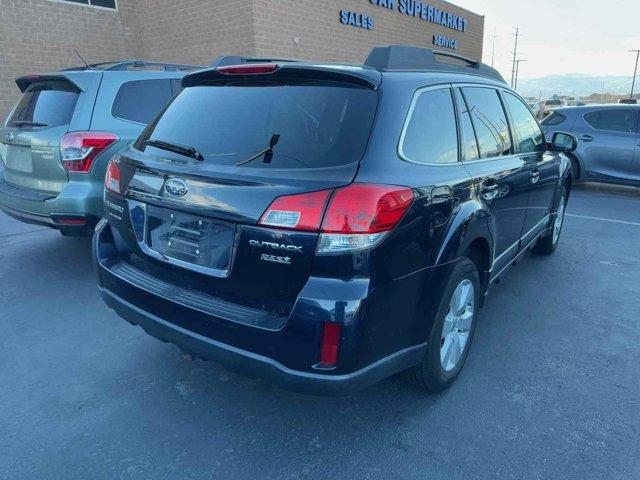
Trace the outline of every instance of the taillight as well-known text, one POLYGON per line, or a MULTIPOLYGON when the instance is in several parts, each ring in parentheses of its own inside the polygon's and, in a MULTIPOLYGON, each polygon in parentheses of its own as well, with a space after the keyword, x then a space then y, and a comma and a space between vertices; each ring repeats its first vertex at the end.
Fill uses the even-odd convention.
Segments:
POLYGON ((324 190, 315 192, 296 195, 281 196, 275 199, 260 219, 259 224, 274 227, 307 231, 318 231, 320 227, 325 207, 332 190, 324 190))
POLYGON ((108 164, 108 165, 105 177, 105 188, 110 191, 120 194, 122 193, 120 187, 120 177, 121 179, 120 170, 118 165, 112 158, 108 164))
POLYGON ((330 368, 335 366, 337 362, 339 353, 341 329, 340 324, 325 322, 323 325, 323 332, 320 351, 319 367, 330 368))
POLYGON ((226 66, 217 68, 217 72, 228 75, 248 75, 267 74, 275 72, 279 67, 279 65, 274 63, 269 63, 265 64, 258 64, 238 65, 226 66))
POLYGON ((399 222, 411 206, 414 196, 412 189, 405 187, 371 184, 353 184, 346 187, 337 189, 331 199, 322 224, 321 233, 317 250, 317 254, 330 254, 361 250, 373 247, 381 241, 399 222))
POLYGON ((97 156, 118 140, 117 136, 113 134, 105 132, 71 132, 64 135, 61 140, 60 144, 62 164, 66 171, 73 172, 86 173, 90 171, 93 162, 97 156))
POLYGON ((259 224, 272 227, 317 232, 321 233, 317 250, 318 254, 340 253, 371 248, 381 241, 400 221, 412 204, 414 197, 412 188, 374 184, 352 184, 332 191, 328 190, 296 195, 277 197, 260 219, 259 224))

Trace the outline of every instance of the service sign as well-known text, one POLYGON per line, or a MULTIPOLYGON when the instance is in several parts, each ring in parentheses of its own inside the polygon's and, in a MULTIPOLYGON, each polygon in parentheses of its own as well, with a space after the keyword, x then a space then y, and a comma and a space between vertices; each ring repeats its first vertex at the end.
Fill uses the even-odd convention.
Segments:
MULTIPOLYGON (((467 30, 468 20, 463 17, 418 0, 369 0, 370 4, 403 14, 414 18, 420 21, 437 25, 450 29, 454 31, 463 33, 467 30)), ((373 31, 375 24, 373 17, 365 13, 348 10, 340 10, 339 15, 339 20, 341 24, 373 31)), ((458 40, 446 36, 435 34, 433 37, 433 44, 438 47, 457 50, 459 46, 458 40)))

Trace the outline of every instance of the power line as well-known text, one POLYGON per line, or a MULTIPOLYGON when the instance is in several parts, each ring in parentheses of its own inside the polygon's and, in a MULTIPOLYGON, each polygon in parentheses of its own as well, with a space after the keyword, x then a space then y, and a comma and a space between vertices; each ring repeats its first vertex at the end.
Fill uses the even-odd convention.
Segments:
POLYGON ((516 65, 515 78, 514 87, 513 85, 514 90, 517 90, 519 74, 519 67, 521 62, 525 62, 528 60, 524 59, 520 59, 516 60, 516 65))
POLYGON ((516 64, 518 45, 518 40, 520 35, 518 27, 515 27, 515 34, 511 34, 515 36, 515 41, 513 55, 512 71, 511 80, 511 85, 512 89, 514 87, 516 68, 516 64))
POLYGON ((636 78, 637 76, 638 64, 640 57, 640 50, 631 50, 628 52, 635 53, 636 53, 636 60, 634 69, 634 73, 632 83, 631 93, 630 98, 634 98, 634 94, 636 78))
POLYGON ((491 63, 491 67, 494 67, 495 55, 496 37, 497 28, 494 28, 493 37, 492 56, 491 63))

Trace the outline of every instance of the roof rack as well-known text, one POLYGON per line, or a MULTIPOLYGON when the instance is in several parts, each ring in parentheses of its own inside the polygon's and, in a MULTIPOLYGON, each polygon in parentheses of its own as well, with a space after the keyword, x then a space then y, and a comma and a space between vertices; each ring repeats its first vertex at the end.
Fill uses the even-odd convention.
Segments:
POLYGON ((115 61, 97 63, 86 66, 68 68, 60 71, 78 71, 89 70, 112 71, 123 71, 139 69, 144 69, 150 67, 157 67, 165 71, 190 71, 205 68, 201 65, 196 65, 172 63, 146 61, 135 59, 131 59, 127 60, 115 61))
POLYGON ((299 63, 304 62, 301 60, 285 58, 261 57, 251 57, 228 55, 224 55, 217 58, 210 66, 216 68, 225 66, 238 65, 246 63, 299 63))
POLYGON ((399 45, 374 47, 363 65, 382 71, 432 71, 468 74, 481 76, 506 83, 504 79, 497 70, 476 60, 453 53, 418 47, 399 45), (459 65, 448 62, 438 61, 437 56, 452 58, 462 62, 467 65, 459 65))

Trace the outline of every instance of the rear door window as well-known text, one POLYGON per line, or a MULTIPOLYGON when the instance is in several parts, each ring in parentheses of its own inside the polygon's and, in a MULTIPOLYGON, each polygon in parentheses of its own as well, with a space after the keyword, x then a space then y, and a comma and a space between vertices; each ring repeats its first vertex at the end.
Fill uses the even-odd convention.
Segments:
POLYGON ((464 96, 467 102, 476 134, 480 151, 481 158, 491 158, 511 154, 511 139, 507 119, 496 89, 470 87, 463 89, 464 96))
POLYGON ((67 125, 71 122, 80 92, 72 83, 62 80, 49 80, 32 83, 24 92, 13 113, 7 122, 7 126, 19 126, 26 123, 32 123, 52 127, 67 125))
POLYGON ((400 152, 403 158, 412 162, 431 164, 450 164, 458 161, 458 144, 455 112, 450 88, 442 88, 420 92, 415 100, 402 138, 400 152))
POLYGON ((184 89, 158 119, 146 128, 135 147, 158 156, 173 157, 177 154, 144 144, 144 140, 157 140, 194 148, 202 154, 206 163, 222 165, 242 165, 255 168, 318 168, 349 164, 361 160, 367 145, 377 105, 377 93, 369 89, 347 85, 307 82, 290 84, 244 82, 225 85, 195 86, 184 89))
POLYGON ((518 98, 510 93, 505 92, 504 99, 511 118, 513 131, 515 137, 516 149, 518 153, 526 153, 541 152, 545 150, 545 142, 543 134, 537 122, 530 111, 527 105, 518 98))
POLYGON ((171 80, 167 79, 152 79, 148 80, 139 80, 127 82, 121 85, 116 95, 112 108, 112 115, 115 117, 139 123, 146 124, 153 120, 173 96, 171 80))
POLYGON ((633 109, 621 109, 617 110, 611 110, 597 111, 589 113, 584 116, 585 121, 594 129, 624 133, 635 133, 637 114, 637 110, 633 109))

